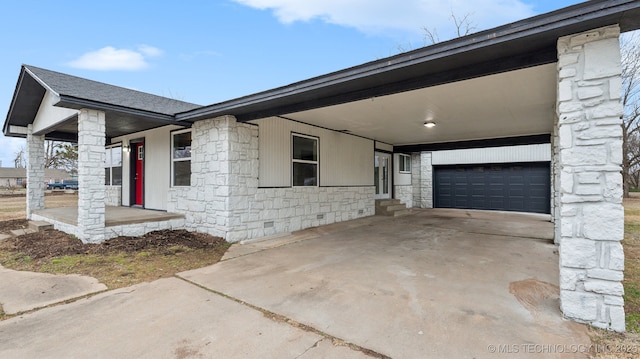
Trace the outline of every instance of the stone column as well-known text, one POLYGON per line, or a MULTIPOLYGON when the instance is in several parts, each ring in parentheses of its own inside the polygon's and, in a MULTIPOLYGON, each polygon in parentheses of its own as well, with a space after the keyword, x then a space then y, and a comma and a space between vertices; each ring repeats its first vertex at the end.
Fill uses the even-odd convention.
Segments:
POLYGON ((28 125, 27 132, 26 165, 27 189, 27 194, 26 213, 27 219, 31 219, 31 215, 34 210, 44 209, 44 200, 45 178, 44 172, 45 160, 44 145, 45 137, 33 135, 33 130, 32 125, 28 125))
POLYGON ((420 208, 433 208, 433 177, 432 156, 432 152, 422 152, 420 156, 421 158, 421 164, 420 168, 421 174, 421 197, 420 208))
POLYGON ((413 200, 413 208, 421 208, 421 184, 422 178, 421 153, 412 153, 411 158, 411 166, 412 170, 411 177, 412 188, 413 200))
POLYGON ((618 26, 611 26, 560 38, 558 42, 558 57, 557 128, 558 151, 555 160, 559 162, 559 175, 556 183, 559 200, 559 216, 555 217, 559 234, 560 272, 560 302, 563 315, 570 319, 617 331, 625 331, 625 319, 623 305, 623 280, 624 257, 621 243, 624 233, 624 213, 622 205, 622 178, 621 174, 622 152, 621 116, 623 112, 621 101, 621 65, 618 26))
POLYGON ((551 166, 551 220, 554 224, 554 243, 558 245, 561 238, 560 225, 560 188, 559 184, 560 178, 560 165, 559 156, 560 150, 558 134, 558 127, 557 125, 558 121, 557 116, 554 120, 555 123, 551 140, 552 163, 551 166))
POLYGON ((237 122, 234 116, 223 116, 213 119, 198 121, 192 127, 192 171, 187 218, 188 226, 192 228, 225 238, 229 243, 248 238, 248 231, 241 217, 249 211, 251 201, 256 195, 258 184, 258 132, 256 126, 237 122))
POLYGON ((78 228, 79 238, 84 242, 96 243, 104 240, 105 236, 105 189, 104 174, 105 152, 105 112, 88 109, 81 109, 78 118, 78 179, 79 187, 78 210, 78 228))

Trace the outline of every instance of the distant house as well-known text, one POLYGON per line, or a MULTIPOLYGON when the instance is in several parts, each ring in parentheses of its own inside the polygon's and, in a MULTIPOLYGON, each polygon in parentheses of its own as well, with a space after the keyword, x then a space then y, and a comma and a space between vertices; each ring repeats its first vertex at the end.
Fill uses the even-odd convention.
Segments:
MULTIPOLYGON (((22 187, 26 185, 26 168, 8 168, 0 167, 0 187, 22 187)), ((45 183, 51 183, 58 182, 63 180, 70 179, 70 175, 66 171, 59 169, 45 169, 45 183)))

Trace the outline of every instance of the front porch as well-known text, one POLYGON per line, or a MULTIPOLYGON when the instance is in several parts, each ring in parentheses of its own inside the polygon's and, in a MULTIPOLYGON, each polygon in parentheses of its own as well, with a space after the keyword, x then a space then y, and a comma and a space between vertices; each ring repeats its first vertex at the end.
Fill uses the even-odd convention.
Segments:
MULTIPOLYGON (((185 216, 181 214, 153 210, 116 206, 105 206, 105 228, 104 239, 114 238, 120 236, 139 236, 155 230, 170 229, 183 229, 185 226, 185 216)), ((44 221, 53 224, 55 229, 59 230, 79 236, 80 230, 78 227, 78 207, 67 207, 63 208, 51 208, 36 210, 32 212, 31 219, 35 220, 44 221)), ((87 242, 93 242, 95 241, 88 237, 87 242)))

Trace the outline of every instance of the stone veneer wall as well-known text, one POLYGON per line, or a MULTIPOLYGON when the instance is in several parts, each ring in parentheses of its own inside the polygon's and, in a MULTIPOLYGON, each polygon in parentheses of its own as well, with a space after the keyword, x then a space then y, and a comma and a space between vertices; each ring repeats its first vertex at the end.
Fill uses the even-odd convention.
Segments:
POLYGON ((413 207, 418 208, 433 208, 433 177, 432 156, 432 152, 422 152, 420 153, 413 153, 411 157, 412 161, 412 172, 411 176, 413 201, 413 207))
POLYGON ((169 191, 168 212, 181 213, 187 217, 186 226, 187 230, 209 233, 213 235, 223 236, 231 242, 290 232, 312 227, 374 215, 375 210, 374 205, 375 188, 371 186, 365 187, 303 187, 281 188, 259 188, 247 191, 255 193, 247 201, 245 210, 236 212, 232 221, 236 223, 234 228, 229 228, 223 235, 208 219, 212 217, 199 213, 192 213, 188 208, 193 208, 192 201, 187 199, 191 190, 183 188, 173 188, 169 191))
POLYGON ((105 189, 104 178, 105 148, 105 112, 88 109, 81 109, 78 118, 78 183, 79 187, 78 206, 78 232, 77 237, 86 242, 102 242, 105 238, 105 189))
POLYGON ((621 117, 623 110, 621 103, 621 65, 619 43, 619 26, 611 26, 558 39, 558 76, 557 139, 558 151, 555 159, 559 164, 559 179, 556 190, 560 206, 556 224, 559 235, 561 308, 565 317, 599 327, 620 331, 625 331, 625 318, 623 306, 623 280, 624 258, 621 242, 624 232, 624 213, 622 205, 622 179, 621 175, 622 147, 621 117))
POLYGON ((28 125, 27 132, 27 149, 26 154, 27 160, 26 164, 27 188, 27 196, 26 213, 27 219, 31 219, 33 210, 44 209, 44 195, 45 185, 44 164, 45 160, 44 147, 44 136, 37 136, 33 135, 32 125, 28 125))
MULTIPOLYGON (((177 218, 169 220, 122 225, 112 226, 105 227, 105 231, 103 240, 114 238, 120 236, 140 236, 152 231, 168 229, 172 230, 185 228, 185 218, 177 218)), ((81 233, 79 227, 74 225, 38 215, 39 214, 32 214, 33 220, 44 221, 53 224, 55 229, 80 237, 81 233)), ((83 240, 84 243, 91 243, 87 240, 83 240)))
POLYGON ((401 186, 394 186, 394 198, 399 200, 405 204, 406 204, 407 208, 413 208, 413 197, 414 199, 413 188, 415 188, 411 185, 403 185, 401 186))
POLYGON ((258 188, 258 131, 256 126, 237 122, 233 116, 224 116, 219 118, 195 122, 192 128, 192 165, 191 187, 171 187, 168 196, 167 211, 185 214, 187 229, 220 236, 231 242, 293 231, 315 226, 367 216, 374 215, 374 186, 354 187, 303 187, 281 188, 258 188))
POLYGON ((108 206, 121 206, 122 204, 122 191, 121 186, 106 186, 105 191, 105 205, 108 206))
POLYGON ((421 162, 421 158, 420 153, 411 153, 411 165, 412 171, 411 175, 412 191, 412 201, 413 207, 420 208, 421 202, 421 186, 420 188, 422 173, 421 162))
POLYGON ((422 152, 420 155, 420 169, 421 173, 420 186, 421 197, 420 208, 433 208, 433 177, 432 156, 431 152, 422 152))

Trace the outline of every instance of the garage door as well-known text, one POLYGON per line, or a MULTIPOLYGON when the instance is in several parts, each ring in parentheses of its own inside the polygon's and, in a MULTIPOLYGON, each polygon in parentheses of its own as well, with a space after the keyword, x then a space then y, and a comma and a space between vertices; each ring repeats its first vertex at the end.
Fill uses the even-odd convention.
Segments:
POLYGON ((434 167, 434 207, 439 208, 450 208, 496 210, 544 213, 550 213, 550 163, 503 164, 472 165, 438 166, 434 167))

